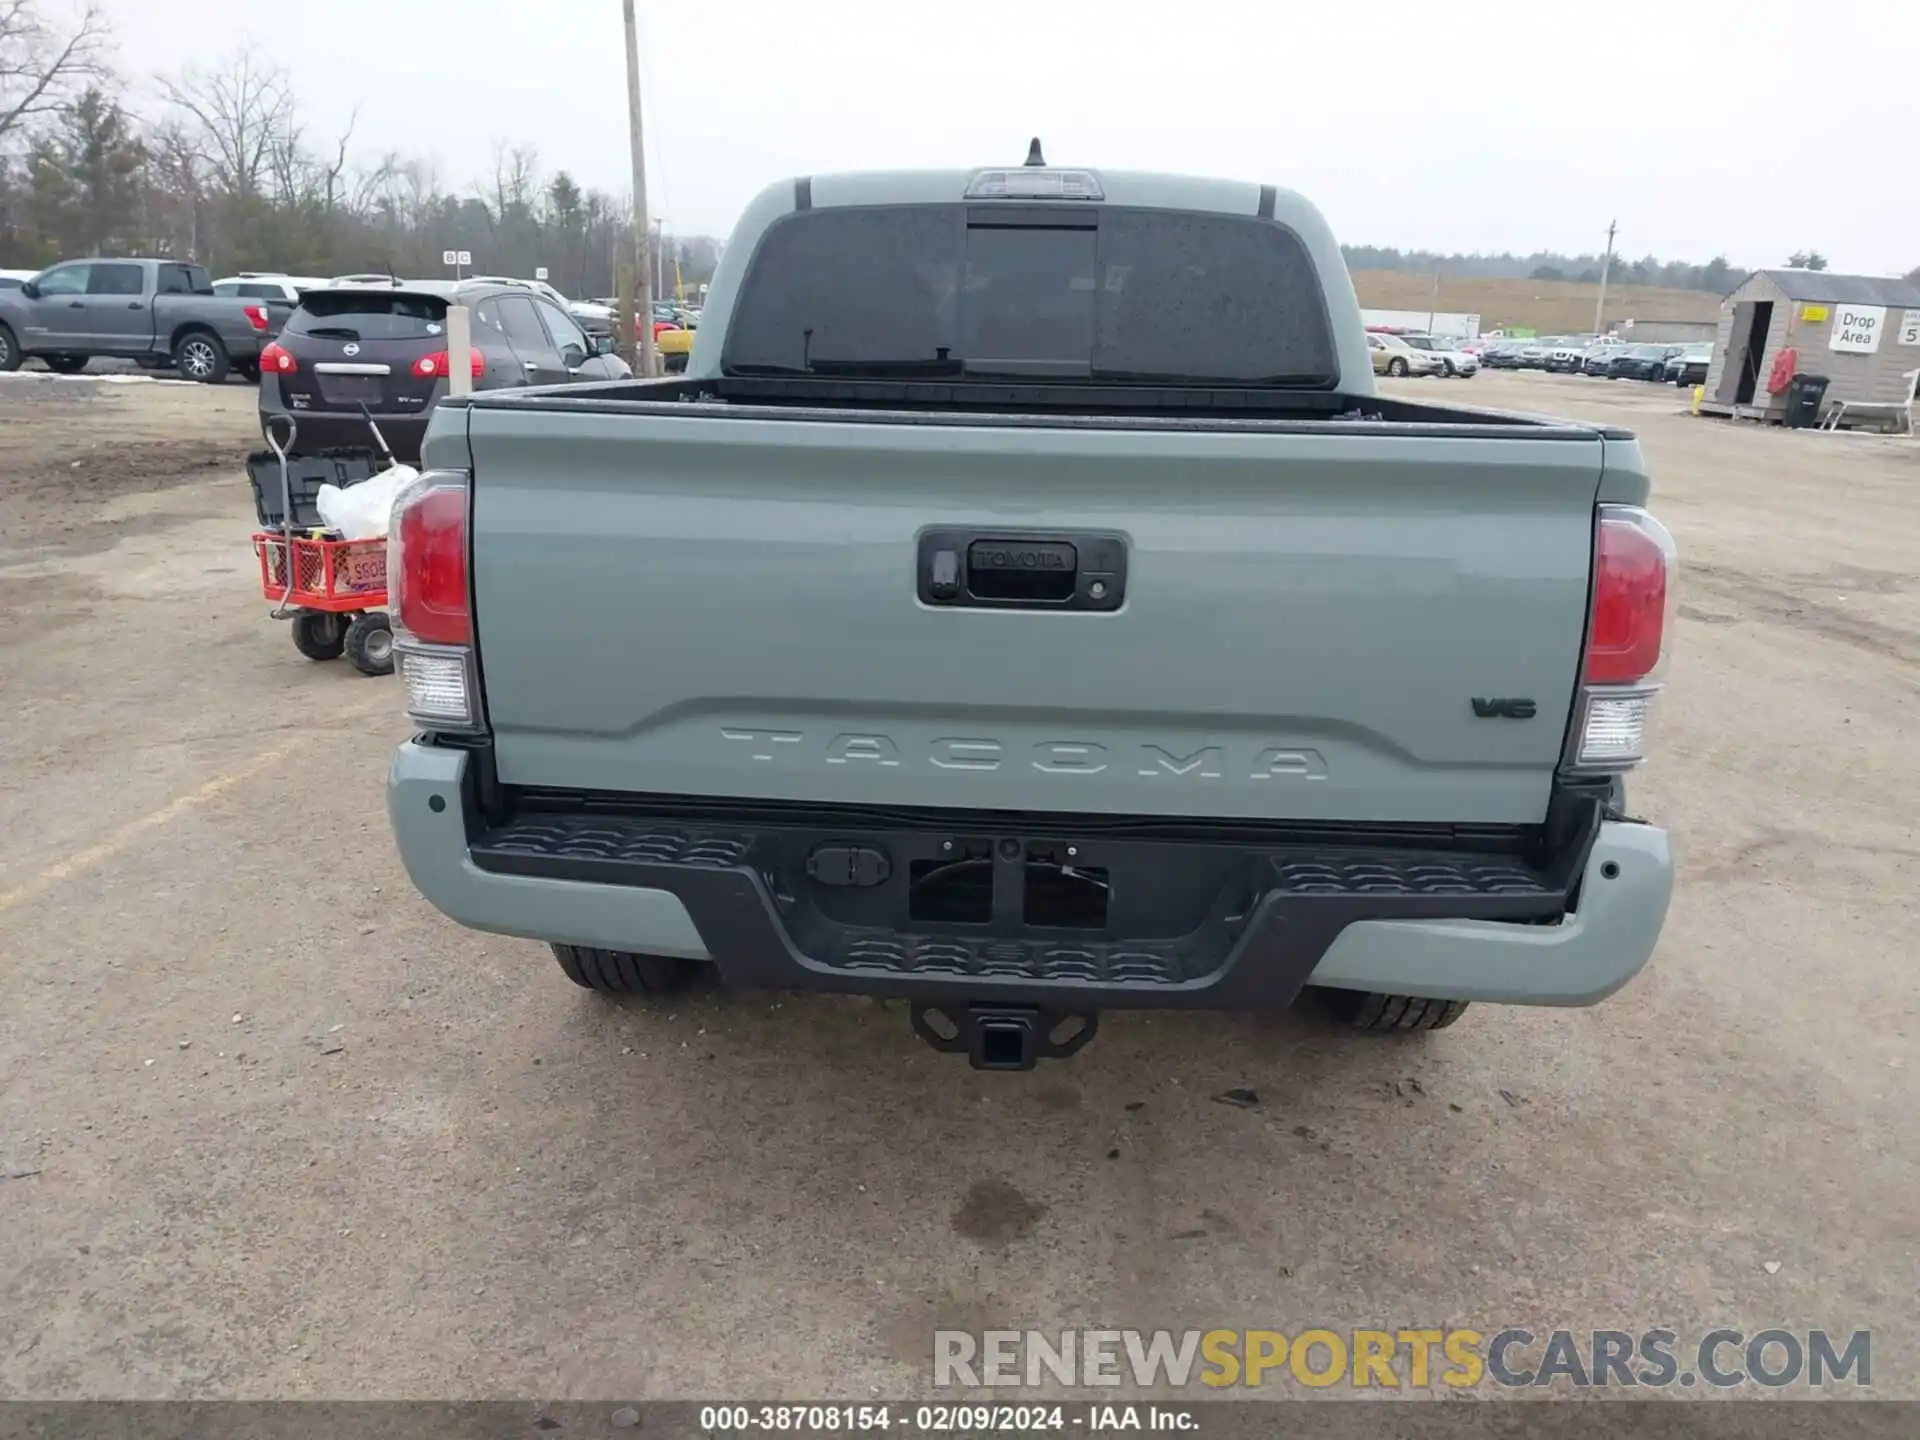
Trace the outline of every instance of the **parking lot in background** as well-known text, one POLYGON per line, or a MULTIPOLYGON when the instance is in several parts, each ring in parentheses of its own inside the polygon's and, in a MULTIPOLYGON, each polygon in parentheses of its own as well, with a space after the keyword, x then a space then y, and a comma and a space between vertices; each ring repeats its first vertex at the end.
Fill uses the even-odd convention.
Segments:
POLYGON ((1563 1013, 1477 1007, 1449 1031, 1396 1042, 1335 1031, 1308 1016, 1110 1015, 1081 1056, 1024 1074, 977 1073, 913 1039, 903 1009, 863 1000, 703 993, 662 1012, 612 1006, 566 983, 543 946, 463 932, 426 907, 398 866, 383 811, 384 765, 405 729, 395 684, 300 658, 260 598, 243 457, 256 438, 253 390, 10 376, 0 389, 0 920, 0 1393, 31 1396, 903 1395, 926 1389, 935 1327, 1612 1327, 1873 1329, 1876 1395, 1920 1395, 1914 1074, 1913 958, 1920 950, 1920 839, 1913 824, 1913 737, 1920 732, 1920 447, 1910 441, 1765 429, 1690 418, 1674 387, 1522 373, 1384 383, 1398 393, 1620 423, 1640 432, 1683 562, 1678 639, 1652 763, 1632 781, 1631 807, 1673 829, 1681 861, 1674 907, 1650 970, 1608 1005, 1563 1013))

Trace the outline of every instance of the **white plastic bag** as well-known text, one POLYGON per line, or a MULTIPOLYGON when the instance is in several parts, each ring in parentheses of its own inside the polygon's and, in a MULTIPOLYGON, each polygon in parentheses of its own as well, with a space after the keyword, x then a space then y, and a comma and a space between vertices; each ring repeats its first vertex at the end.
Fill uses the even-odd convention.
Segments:
POLYGON ((316 508, 323 524, 349 541, 387 537, 390 512, 398 491, 418 476, 418 470, 403 464, 397 464, 345 489, 329 484, 321 486, 316 497, 316 508))

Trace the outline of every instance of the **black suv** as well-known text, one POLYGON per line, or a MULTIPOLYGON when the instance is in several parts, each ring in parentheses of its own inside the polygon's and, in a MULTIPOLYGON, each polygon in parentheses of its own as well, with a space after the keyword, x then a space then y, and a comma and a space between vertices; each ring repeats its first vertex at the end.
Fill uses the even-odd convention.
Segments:
POLYGON ((396 458, 415 464, 430 412, 448 390, 447 312, 456 303, 471 311, 473 390, 621 379, 631 372, 612 352, 611 337, 590 338, 563 309, 524 287, 486 282, 400 281, 309 290, 260 359, 259 411, 263 434, 274 417, 287 417, 296 424, 295 453, 365 448, 372 442, 365 418, 369 411, 396 458))

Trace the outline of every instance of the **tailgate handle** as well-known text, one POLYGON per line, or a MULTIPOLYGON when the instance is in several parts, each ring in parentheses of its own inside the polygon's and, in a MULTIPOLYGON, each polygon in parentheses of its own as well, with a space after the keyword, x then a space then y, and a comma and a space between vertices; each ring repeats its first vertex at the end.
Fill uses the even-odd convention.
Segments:
POLYGON ((978 599, 1059 604, 1071 599, 1077 587, 1078 554, 1074 546, 1067 542, 983 539, 970 543, 967 554, 968 590, 978 599))
POLYGON ((1127 554, 1125 539, 1113 533, 1079 532, 977 531, 938 529, 922 532, 918 545, 918 592, 922 603, 947 608, 1011 608, 1041 610, 1110 611, 1119 608, 1125 597, 1127 554))

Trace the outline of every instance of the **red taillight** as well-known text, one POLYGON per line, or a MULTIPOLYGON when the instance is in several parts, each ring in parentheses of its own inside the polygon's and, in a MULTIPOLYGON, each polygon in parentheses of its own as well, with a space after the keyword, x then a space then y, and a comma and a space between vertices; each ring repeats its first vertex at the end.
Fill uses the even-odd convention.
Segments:
POLYGON ((1660 659, 1669 597, 1669 572, 1674 553, 1671 539, 1649 514, 1629 507, 1603 507, 1597 529, 1592 608, 1584 667, 1584 682, 1594 685, 1636 683, 1652 674, 1660 659))
POLYGON ((268 328, 269 321, 266 307, 254 304, 248 304, 243 307, 246 314, 254 329, 263 332, 268 328))
MULTIPOLYGON (((412 374, 420 378, 448 378, 451 372, 449 352, 441 351, 421 356, 411 367, 412 374)), ((483 378, 486 372, 484 357, 479 348, 475 347, 470 351, 470 365, 472 377, 476 379, 483 378)))
POLYGON ((297 363, 292 355, 277 342, 271 342, 261 350, 259 361, 262 372, 279 373, 290 373, 297 369, 297 363))
POLYGON ((401 495, 392 519, 391 532, 398 542, 398 565, 390 565, 389 604, 401 630, 417 640, 443 645, 466 645, 472 640, 468 596, 466 541, 467 490, 463 482, 438 481, 401 495))

